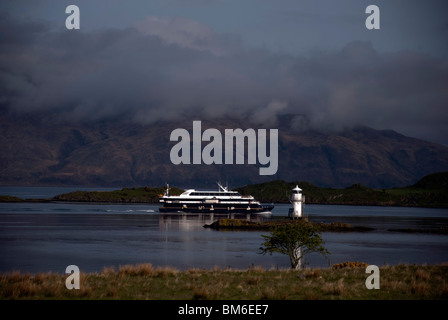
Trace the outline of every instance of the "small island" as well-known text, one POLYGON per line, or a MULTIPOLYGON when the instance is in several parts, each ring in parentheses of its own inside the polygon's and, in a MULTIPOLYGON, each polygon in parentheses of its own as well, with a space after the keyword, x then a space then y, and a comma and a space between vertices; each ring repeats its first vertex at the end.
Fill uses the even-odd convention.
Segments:
POLYGON ((251 221, 239 219, 220 219, 210 224, 206 224, 202 227, 220 230, 238 230, 251 231, 270 230, 276 226, 284 225, 305 224, 310 224, 322 232, 365 232, 374 230, 373 228, 362 226, 353 226, 342 222, 326 223, 321 222, 317 223, 310 222, 307 218, 297 219, 284 218, 280 217, 271 220, 260 222, 251 221))

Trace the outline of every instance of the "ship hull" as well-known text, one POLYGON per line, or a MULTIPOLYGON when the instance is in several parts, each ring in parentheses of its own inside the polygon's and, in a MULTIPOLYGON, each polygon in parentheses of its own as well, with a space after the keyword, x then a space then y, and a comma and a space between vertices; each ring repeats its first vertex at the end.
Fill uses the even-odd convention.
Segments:
POLYGON ((159 208, 159 212, 174 212, 197 213, 266 213, 271 211, 274 207, 274 205, 253 205, 249 204, 243 205, 230 205, 217 203, 211 204, 190 204, 174 203, 170 203, 163 206, 159 208))

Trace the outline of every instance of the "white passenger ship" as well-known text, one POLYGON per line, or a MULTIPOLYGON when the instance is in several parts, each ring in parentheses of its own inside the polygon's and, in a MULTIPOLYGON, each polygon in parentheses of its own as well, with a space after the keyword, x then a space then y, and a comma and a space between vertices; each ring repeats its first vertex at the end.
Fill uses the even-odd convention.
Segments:
POLYGON ((218 183, 220 190, 218 191, 201 191, 193 189, 190 189, 177 196, 169 196, 169 185, 167 188, 163 196, 161 196, 159 201, 163 204, 159 209, 159 212, 175 212, 198 213, 269 213, 274 208, 274 204, 262 204, 251 195, 245 196, 236 191, 230 191, 225 187, 218 183))

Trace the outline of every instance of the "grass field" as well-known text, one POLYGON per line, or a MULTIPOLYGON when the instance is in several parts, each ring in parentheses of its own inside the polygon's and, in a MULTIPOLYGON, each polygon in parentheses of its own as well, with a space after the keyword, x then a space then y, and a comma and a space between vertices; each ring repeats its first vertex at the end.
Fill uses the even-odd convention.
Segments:
POLYGON ((182 271, 170 267, 156 268, 149 264, 120 266, 117 270, 113 268, 106 268, 100 273, 80 273, 80 289, 67 289, 65 284, 68 274, 45 273, 33 274, 16 272, 0 274, 0 299, 60 299, 79 299, 98 300, 108 299, 189 300, 257 300, 261 299, 274 300, 333 300, 337 299, 348 300, 355 299, 359 300, 418 299, 448 299, 448 265, 401 265, 380 267, 380 289, 367 289, 365 283, 368 276, 365 272, 365 263, 346 263, 327 268, 308 268, 297 271, 287 270, 267 270, 257 267, 253 267, 246 270, 224 269, 217 268, 209 270, 193 269, 182 271))

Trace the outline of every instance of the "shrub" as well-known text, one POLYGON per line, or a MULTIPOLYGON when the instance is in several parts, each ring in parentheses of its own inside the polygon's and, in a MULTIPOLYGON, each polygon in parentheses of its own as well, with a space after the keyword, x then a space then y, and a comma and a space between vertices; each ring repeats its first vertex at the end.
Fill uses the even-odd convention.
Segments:
POLYGON ((362 262, 352 262, 348 261, 346 262, 345 262, 337 264, 333 264, 333 269, 351 268, 367 268, 367 267, 369 264, 362 262))

